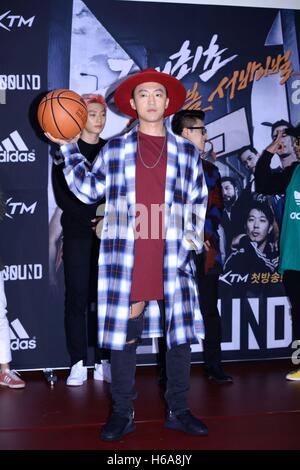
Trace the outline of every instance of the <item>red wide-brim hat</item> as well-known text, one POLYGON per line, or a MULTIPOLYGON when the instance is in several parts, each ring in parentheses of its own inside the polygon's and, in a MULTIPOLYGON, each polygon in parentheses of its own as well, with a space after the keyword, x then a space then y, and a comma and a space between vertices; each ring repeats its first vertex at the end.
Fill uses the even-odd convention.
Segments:
POLYGON ((180 81, 174 77, 166 73, 156 71, 156 69, 148 68, 129 77, 118 86, 115 92, 114 99, 117 108, 123 113, 134 118, 137 118, 137 112, 130 106, 130 101, 133 96, 134 89, 140 84, 148 82, 155 82, 161 84, 166 88, 169 100, 169 104, 165 111, 164 115, 165 117, 176 113, 182 106, 186 97, 186 89, 180 81))

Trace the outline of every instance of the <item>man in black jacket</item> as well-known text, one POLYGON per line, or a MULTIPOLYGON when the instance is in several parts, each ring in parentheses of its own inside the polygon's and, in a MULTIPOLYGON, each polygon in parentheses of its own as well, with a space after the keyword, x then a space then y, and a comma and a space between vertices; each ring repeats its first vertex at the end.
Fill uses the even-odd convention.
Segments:
MULTIPOLYGON (((58 159, 54 165, 52 175, 53 189, 57 204, 62 211, 61 220, 63 231, 63 255, 65 282, 65 329, 67 346, 71 361, 71 371, 67 381, 67 386, 81 386, 87 379, 87 321, 86 314, 91 291, 94 283, 95 298, 97 290, 97 270, 99 247, 99 241, 92 228, 99 203, 88 205, 81 202, 69 189, 65 180, 63 172, 64 165, 58 159)), ((82 96, 88 107, 88 118, 78 143, 81 153, 86 157, 86 166, 91 166, 96 156, 106 142, 99 136, 105 126, 106 118, 106 104, 104 98, 100 95, 87 94, 82 96)), ((95 348, 95 362, 94 379, 110 381, 110 370, 107 353, 95 348)), ((96 343, 97 327, 95 318, 94 333, 94 339, 96 343)))

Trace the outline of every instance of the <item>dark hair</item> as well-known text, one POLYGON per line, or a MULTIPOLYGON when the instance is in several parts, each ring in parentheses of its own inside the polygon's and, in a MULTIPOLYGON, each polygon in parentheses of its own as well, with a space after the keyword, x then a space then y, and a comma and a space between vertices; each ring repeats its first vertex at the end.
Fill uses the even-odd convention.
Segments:
POLYGON ((274 215, 272 210, 268 203, 264 202, 256 201, 250 205, 249 204, 247 211, 244 213, 246 214, 245 223, 246 223, 249 216, 251 210, 254 209, 264 213, 264 214, 268 220, 270 225, 273 225, 274 221, 274 215))
POLYGON ((286 134, 295 138, 298 139, 300 138, 300 123, 298 123, 295 127, 291 127, 286 129, 286 134))
POLYGON ((274 132, 276 128, 281 126, 292 127, 291 125, 292 124, 287 121, 282 119, 282 120, 277 121, 272 124, 271 129, 271 136, 273 137, 274 132))
POLYGON ((235 178, 230 176, 223 176, 220 181, 221 183, 221 184, 227 181, 229 181, 232 185, 233 187, 237 189, 238 188, 238 184, 235 178))
POLYGON ((177 135, 181 135, 184 128, 188 127, 192 127, 197 119, 204 121, 205 117, 205 115, 204 111, 200 110, 181 110, 175 114, 172 119, 171 125, 173 133, 177 135))
POLYGON ((260 153, 252 146, 250 145, 247 146, 245 146, 240 149, 238 153, 238 158, 241 159, 241 155, 246 151, 249 150, 253 153, 257 155, 260 153))

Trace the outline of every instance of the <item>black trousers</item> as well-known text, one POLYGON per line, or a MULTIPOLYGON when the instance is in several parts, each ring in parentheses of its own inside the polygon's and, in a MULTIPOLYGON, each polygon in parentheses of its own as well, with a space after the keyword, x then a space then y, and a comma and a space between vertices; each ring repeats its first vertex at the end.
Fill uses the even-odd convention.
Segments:
POLYGON ((197 271, 197 283, 200 299, 200 306, 205 328, 205 338, 203 342, 204 362, 206 367, 208 367, 221 364, 221 340, 222 336, 221 325, 221 320, 217 306, 218 298, 218 286, 219 274, 204 274, 204 264, 202 255, 196 255, 195 259, 197 271))
MULTIPOLYGON (((113 411, 128 417, 133 414, 133 401, 137 396, 135 388, 136 356, 136 350, 143 330, 144 316, 143 312, 137 319, 129 319, 125 349, 121 351, 111 350, 111 372, 112 378, 111 389, 113 404, 113 411), (127 344, 133 339, 138 341, 127 344)), ((187 394, 189 389, 190 377, 191 349, 189 344, 184 344, 172 348, 166 352, 166 364, 167 386, 165 397, 168 407, 171 411, 176 412, 188 409, 187 400, 187 394)), ((164 318, 164 301, 158 301, 162 318, 164 318)))
POLYGON ((287 296, 288 296, 291 304, 291 309, 292 331, 292 340, 300 340, 300 297, 299 293, 300 283, 300 271, 292 270, 286 270, 283 275, 283 282, 287 296))
POLYGON ((87 364, 87 355, 88 343, 95 347, 95 362, 100 363, 102 358, 109 358, 108 351, 100 350, 97 346, 97 309, 93 312, 89 312, 89 304, 92 298, 97 303, 97 270, 99 246, 99 240, 95 237, 88 239, 63 239, 63 253, 65 284, 65 328, 67 348, 71 359, 71 366, 83 359, 83 365, 87 364), (88 333, 88 319, 89 321, 89 336, 88 333))

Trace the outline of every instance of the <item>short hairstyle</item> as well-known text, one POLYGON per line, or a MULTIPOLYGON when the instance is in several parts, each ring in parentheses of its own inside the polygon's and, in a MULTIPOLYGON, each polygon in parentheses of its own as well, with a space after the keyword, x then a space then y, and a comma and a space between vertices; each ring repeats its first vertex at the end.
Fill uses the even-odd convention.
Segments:
POLYGON ((89 93, 91 94, 85 94, 81 95, 86 104, 90 104, 95 103, 101 104, 104 108, 107 108, 107 105, 104 97, 100 94, 93 94, 89 93))
POLYGON ((238 189, 238 184, 235 178, 230 176, 223 176, 220 181, 221 183, 221 184, 227 181, 231 183, 234 188, 238 189))
POLYGON ((257 155, 260 153, 252 146, 250 145, 247 146, 245 146, 240 149, 238 153, 238 158, 241 159, 241 155, 246 151, 249 150, 253 153, 257 155))
POLYGON ((188 127, 192 127, 197 119, 204 121, 205 117, 205 115, 204 111, 200 110, 190 110, 186 109, 188 110, 181 110, 175 114, 174 115, 172 119, 171 125, 173 133, 180 136, 182 133, 183 129, 188 127))
POLYGON ((246 213, 245 223, 246 223, 249 216, 250 212, 252 209, 256 209, 264 214, 268 220, 270 225, 273 225, 274 219, 274 214, 271 208, 268 203, 259 201, 256 201, 249 205, 247 210, 246 213))

